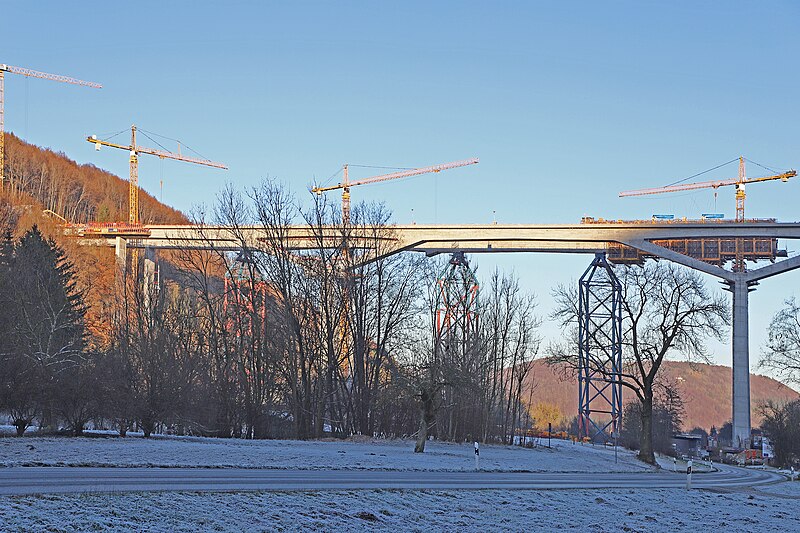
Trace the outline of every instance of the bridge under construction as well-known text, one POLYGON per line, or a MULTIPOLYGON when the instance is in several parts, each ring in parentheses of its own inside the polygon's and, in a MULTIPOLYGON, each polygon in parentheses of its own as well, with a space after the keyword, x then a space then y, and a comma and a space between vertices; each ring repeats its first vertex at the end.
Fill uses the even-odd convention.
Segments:
MULTIPOLYGON (((750 408, 748 312, 748 296, 759 281, 800 267, 800 256, 787 257, 786 251, 778 248, 778 240, 800 239, 800 223, 783 223, 770 220, 720 221, 612 221, 585 219, 581 224, 396 225, 389 228, 376 249, 374 229, 355 226, 348 228, 349 247, 372 250, 371 259, 407 251, 424 253, 430 256, 446 253, 508 253, 515 252, 605 254, 611 262, 622 263, 642 262, 647 259, 665 259, 719 278, 733 295, 732 355, 733 377, 732 411, 733 441, 742 445, 750 440, 750 408), (731 271, 723 267, 736 256, 755 265, 751 270, 731 271)), ((152 225, 143 227, 134 235, 116 234, 112 231, 83 238, 81 243, 115 246, 118 260, 125 261, 128 248, 241 250, 262 248, 268 238, 268 229, 256 226, 233 228, 222 226, 181 225, 152 225)), ((342 226, 311 227, 307 226, 291 226, 285 233, 284 246, 298 251, 340 246, 343 238, 342 226)))

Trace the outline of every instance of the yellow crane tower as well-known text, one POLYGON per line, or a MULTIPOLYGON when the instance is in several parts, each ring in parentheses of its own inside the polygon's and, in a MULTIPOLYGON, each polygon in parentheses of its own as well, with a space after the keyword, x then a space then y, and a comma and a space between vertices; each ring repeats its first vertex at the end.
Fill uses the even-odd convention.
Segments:
POLYGON ((0 190, 2 190, 4 183, 4 158, 5 154, 4 137, 4 76, 6 72, 29 77, 45 79, 49 80, 94 88, 102 88, 102 85, 93 82, 89 82, 65 76, 40 72, 25 68, 12 66, 5 64, 0 64, 0 190))
POLYGON ((342 223, 349 226, 350 220, 350 187, 375 183, 396 179, 430 173, 437 173, 441 171, 470 165, 479 163, 479 159, 474 158, 465 160, 425 167, 407 170, 381 175, 370 177, 355 181, 349 181, 349 165, 345 164, 343 167, 343 181, 337 185, 311 188, 311 192, 321 195, 324 192, 337 189, 342 189, 342 223))
POLYGON ((739 166, 738 177, 729 179, 690 183, 678 184, 669 186, 645 189, 626 191, 619 193, 619 197, 627 197, 648 195, 711 188, 715 190, 724 186, 735 186, 736 210, 736 222, 744 222, 744 214, 745 188, 746 184, 753 183, 776 180, 787 182, 789 178, 795 177, 798 173, 793 170, 774 175, 751 178, 746 177, 744 157, 739 157, 739 166))
POLYGON ((149 148, 138 145, 136 137, 137 127, 132 124, 131 129, 131 145, 122 145, 99 139, 94 135, 87 137, 87 141, 94 144, 97 151, 103 146, 112 147, 128 151, 130 155, 129 204, 129 224, 135 225, 139 224, 138 196, 139 192, 138 179, 138 154, 154 155, 162 159, 171 159, 228 170, 224 164, 204 159, 186 156, 168 151, 149 148))

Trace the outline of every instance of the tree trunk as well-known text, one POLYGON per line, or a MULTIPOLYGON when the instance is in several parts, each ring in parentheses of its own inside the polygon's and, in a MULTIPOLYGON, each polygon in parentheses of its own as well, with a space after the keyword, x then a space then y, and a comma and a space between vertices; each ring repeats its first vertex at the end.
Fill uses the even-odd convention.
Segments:
POLYGON ((149 438, 152 434, 155 428, 155 421, 149 418, 141 420, 141 427, 143 434, 144 438, 149 438))
POLYGON ((653 412, 653 400, 650 394, 641 403, 641 425, 642 429, 640 439, 640 446, 639 459, 650 464, 655 464, 655 459, 653 449, 653 426, 652 422, 653 412))
POLYGON ((434 419, 433 398, 433 393, 424 387, 421 391, 421 414, 418 438, 415 448, 415 453, 423 453, 425 448, 425 444, 427 440, 428 432, 428 428, 432 424, 434 419))
POLYGON ((16 433, 18 437, 22 437, 26 430, 29 425, 27 420, 18 419, 13 422, 16 428, 16 433))

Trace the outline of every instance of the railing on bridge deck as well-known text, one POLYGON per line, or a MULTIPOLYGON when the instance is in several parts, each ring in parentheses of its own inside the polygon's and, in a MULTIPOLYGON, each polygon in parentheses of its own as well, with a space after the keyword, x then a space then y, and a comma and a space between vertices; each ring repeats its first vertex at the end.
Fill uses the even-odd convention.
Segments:
POLYGON ((109 222, 103 223, 68 224, 65 231, 68 235, 85 238, 106 238, 113 237, 138 238, 145 238, 151 236, 151 231, 147 228, 140 224, 109 222))

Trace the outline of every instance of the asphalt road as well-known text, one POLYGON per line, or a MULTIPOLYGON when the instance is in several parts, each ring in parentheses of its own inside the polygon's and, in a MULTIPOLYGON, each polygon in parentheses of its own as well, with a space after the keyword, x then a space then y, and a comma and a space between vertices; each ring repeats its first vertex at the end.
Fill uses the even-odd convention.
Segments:
MULTIPOLYGON (((589 474, 585 473, 462 472, 354 470, 281 470, 221 468, 96 468, 74 467, 0 467, 0 495, 150 491, 279 491, 383 489, 541 489, 678 488, 685 488, 686 474, 669 472, 589 474)), ((720 465, 717 472, 693 474, 692 488, 739 488, 773 483, 786 479, 775 473, 720 465)))

